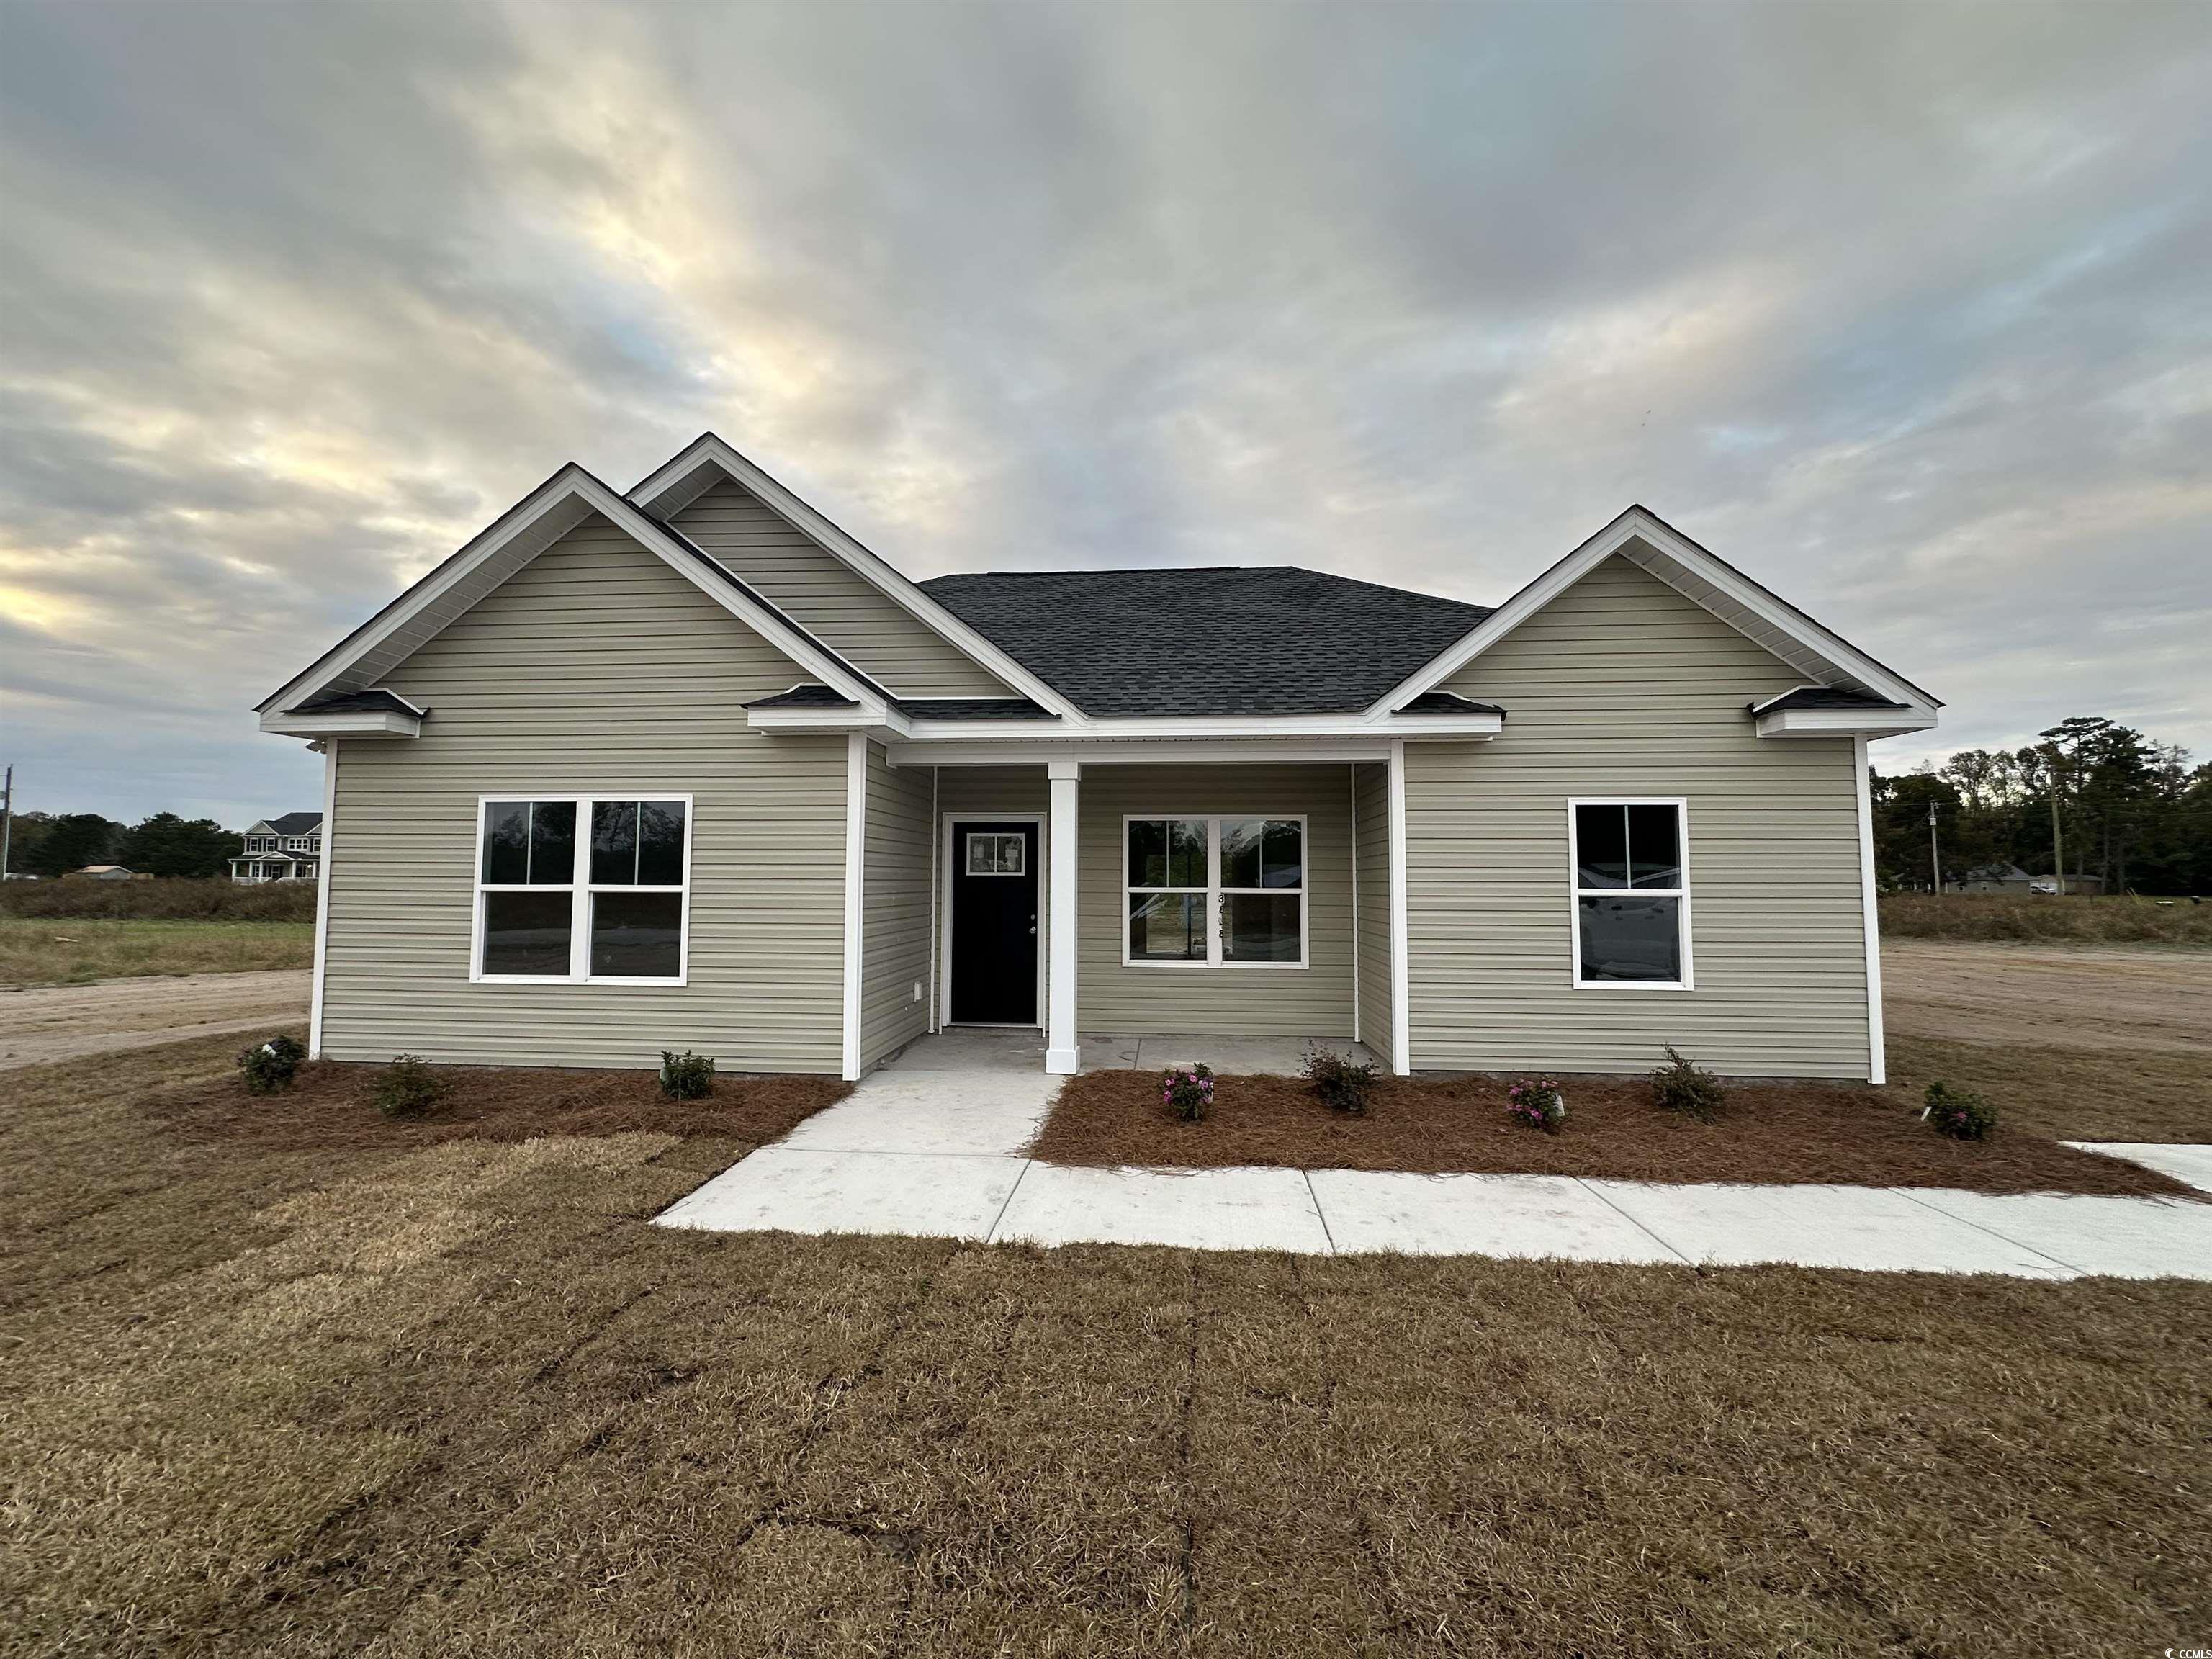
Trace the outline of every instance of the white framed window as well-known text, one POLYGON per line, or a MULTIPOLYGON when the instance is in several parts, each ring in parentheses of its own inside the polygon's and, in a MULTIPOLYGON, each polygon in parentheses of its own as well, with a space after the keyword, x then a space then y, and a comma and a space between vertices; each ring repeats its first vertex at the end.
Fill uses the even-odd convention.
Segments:
POLYGON ((519 793, 478 798, 471 978, 484 982, 682 985, 687 983, 691 797, 665 792, 586 794, 519 793))
POLYGON ((1019 833, 966 832, 964 872, 970 876, 1023 876, 1026 872, 1027 836, 1019 833))
POLYGON ((1124 819, 1125 890, 1124 966, 1205 967, 1303 969, 1309 964, 1305 869, 1308 820, 1303 816, 1192 817, 1156 814, 1127 816, 1124 819))
POLYGON ((307 838, 304 836, 292 836, 284 838, 283 851, 304 851, 307 849, 308 844, 307 838))
POLYGON ((1686 799, 1682 798, 1570 799, 1568 822, 1572 937, 1572 983, 1577 988, 1685 990, 1693 988, 1686 799))

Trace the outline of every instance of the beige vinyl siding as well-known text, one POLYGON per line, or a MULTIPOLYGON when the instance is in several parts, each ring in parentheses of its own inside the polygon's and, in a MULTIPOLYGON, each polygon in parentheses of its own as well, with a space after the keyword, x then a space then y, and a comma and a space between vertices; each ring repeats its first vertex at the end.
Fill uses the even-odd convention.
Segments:
POLYGON ((933 839, 930 827, 933 769, 890 768, 880 744, 867 744, 863 879, 862 1010, 860 1060, 864 1073, 927 1030, 933 839))
POLYGON ((937 791, 939 813, 982 814, 994 812, 1044 813, 1049 809, 1049 786, 1046 766, 1039 763, 1024 765, 939 767, 937 791))
POLYGON ((844 737, 768 736, 748 729, 742 704, 799 678, 795 665, 605 520, 592 517, 547 550, 387 675, 385 684, 430 711, 419 739, 340 743, 325 1011, 325 1051, 342 1060, 381 1060, 407 1051, 440 1061, 644 1067, 665 1048, 697 1049, 728 1070, 838 1072, 842 1055, 843 856, 847 750, 844 737), (688 985, 476 984, 469 979, 477 797, 597 791, 692 794, 688 985))
POLYGON ((1386 1065, 1394 1064, 1394 987, 1391 955, 1389 767, 1382 764, 1359 764, 1352 768, 1356 834, 1358 1007, 1360 1039, 1386 1065))
POLYGON ((1736 1074, 1865 1077, 1869 1056, 1852 740, 1757 738, 1746 705, 1801 684, 1804 677, 1633 563, 1609 558, 1446 684, 1445 689, 1506 707, 1504 735, 1490 744, 1407 744, 1411 1043, 1413 1068, 1632 1072, 1652 1066, 1668 1041, 1706 1065, 1736 1074), (1566 843, 1570 797, 1686 796, 1695 990, 1576 989, 1571 986, 1572 903, 1566 843))
POLYGON ((1013 695, 1007 687, 865 578, 796 529, 739 485, 725 480, 686 505, 671 521, 678 530, 899 697, 1013 695))
POLYGON ((1086 765, 1079 787, 1078 879, 1079 883, 1078 1021, 1081 1031, 1351 1037, 1352 1012, 1351 800, 1344 764, 1086 765), (1305 969, 1126 967, 1121 963, 1126 914, 1123 816, 1307 816, 1306 878, 1309 964, 1305 969))

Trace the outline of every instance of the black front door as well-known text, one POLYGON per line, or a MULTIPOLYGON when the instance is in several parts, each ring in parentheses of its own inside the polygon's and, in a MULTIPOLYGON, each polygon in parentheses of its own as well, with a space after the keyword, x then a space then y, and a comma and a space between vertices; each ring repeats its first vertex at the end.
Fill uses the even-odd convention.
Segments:
POLYGON ((979 820, 954 822, 952 826, 951 954, 948 1023, 1033 1024, 1038 1022, 1037 980, 1039 927, 1038 830, 1034 823, 979 820))

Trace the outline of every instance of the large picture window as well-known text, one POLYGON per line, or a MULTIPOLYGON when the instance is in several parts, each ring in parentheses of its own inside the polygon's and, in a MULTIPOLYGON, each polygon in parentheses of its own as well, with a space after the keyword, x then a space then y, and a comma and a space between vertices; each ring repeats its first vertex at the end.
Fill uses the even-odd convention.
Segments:
POLYGON ((574 797, 486 798, 480 801, 473 978, 489 981, 681 984, 686 980, 690 805, 689 797, 574 797))
POLYGON ((1574 984, 1577 987, 1687 990, 1692 985, 1686 853, 1686 806, 1679 798, 1570 801, 1570 840, 1574 915, 1574 984))
POLYGON ((1307 821, 1303 817, 1131 817, 1124 820, 1127 915, 1124 965, 1302 968, 1306 965, 1304 853, 1307 821))

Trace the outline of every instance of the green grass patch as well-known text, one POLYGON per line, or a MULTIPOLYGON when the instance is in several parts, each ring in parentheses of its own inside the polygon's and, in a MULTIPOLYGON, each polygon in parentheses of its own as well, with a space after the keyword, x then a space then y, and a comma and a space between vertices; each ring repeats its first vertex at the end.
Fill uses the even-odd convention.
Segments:
POLYGON ((82 983, 101 978, 307 968, 313 961, 313 921, 202 920, 133 920, 91 917, 0 917, 0 985, 16 987, 82 983))
POLYGON ((1895 893, 1879 896, 1881 929, 1885 937, 2008 942, 2146 944, 2212 947, 2212 902, 2198 903, 2185 896, 2162 903, 2157 899, 2124 896, 2102 897, 1995 894, 1895 893))

